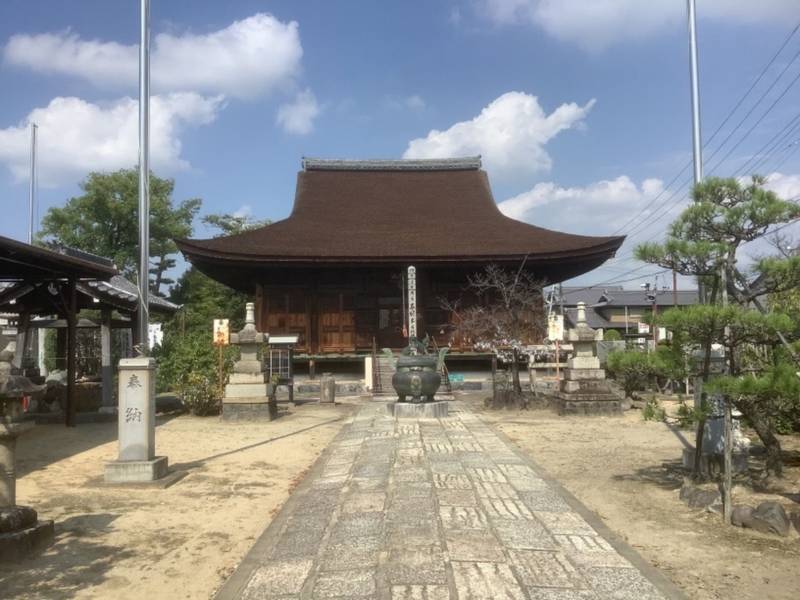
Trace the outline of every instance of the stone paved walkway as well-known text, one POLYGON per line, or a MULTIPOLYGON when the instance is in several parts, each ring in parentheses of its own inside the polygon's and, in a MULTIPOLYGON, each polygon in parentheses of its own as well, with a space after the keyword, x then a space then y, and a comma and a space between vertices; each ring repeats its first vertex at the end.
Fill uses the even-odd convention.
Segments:
POLYGON ((681 597, 668 582, 646 566, 627 547, 609 543, 596 529, 604 530, 587 511, 539 476, 533 466, 485 423, 458 403, 451 403, 450 417, 440 420, 396 420, 386 415, 386 404, 374 402, 364 405, 346 426, 221 591, 218 597, 255 599, 362 598, 423 600, 470 599, 644 600, 681 597))

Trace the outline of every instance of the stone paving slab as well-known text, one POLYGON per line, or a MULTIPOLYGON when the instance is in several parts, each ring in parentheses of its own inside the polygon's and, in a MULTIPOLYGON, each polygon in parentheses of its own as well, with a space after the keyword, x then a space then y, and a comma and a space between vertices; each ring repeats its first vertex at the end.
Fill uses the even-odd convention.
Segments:
POLYGON ((373 598, 377 600, 478 600, 500 598, 512 600, 659 600, 684 597, 669 581, 613 536, 599 520, 554 481, 550 480, 503 436, 457 402, 451 402, 450 415, 443 419, 397 420, 387 414, 383 402, 365 403, 340 433, 216 597, 220 598, 283 599, 373 598))

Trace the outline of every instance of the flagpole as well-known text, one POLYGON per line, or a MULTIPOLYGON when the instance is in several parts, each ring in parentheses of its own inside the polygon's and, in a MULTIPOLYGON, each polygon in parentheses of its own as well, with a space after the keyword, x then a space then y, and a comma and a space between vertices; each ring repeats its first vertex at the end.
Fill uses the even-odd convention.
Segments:
POLYGON ((149 195, 149 107, 150 93, 149 89, 150 79, 149 52, 149 0, 140 0, 140 46, 139 69, 139 245, 140 252, 139 266, 138 332, 139 354, 146 357, 149 353, 149 195))
POLYGON ((695 0, 687 0, 688 6, 689 45, 690 65, 691 96, 692 118, 693 171, 695 184, 700 183, 703 179, 702 145, 701 139, 700 107, 698 61, 696 19, 695 0))
MULTIPOLYGON (((687 7, 689 42, 690 76, 691 94, 692 124, 693 172, 695 186, 703 181, 703 166, 700 109, 699 80, 695 0, 687 0, 687 7)), ((705 292, 702 279, 698 277, 698 295, 701 303, 705 302, 705 292)))
POLYGON ((36 123, 31 123, 31 137, 30 160, 30 179, 29 202, 29 222, 28 243, 32 245, 34 236, 35 224, 35 212, 36 172, 36 153, 37 127, 36 123))

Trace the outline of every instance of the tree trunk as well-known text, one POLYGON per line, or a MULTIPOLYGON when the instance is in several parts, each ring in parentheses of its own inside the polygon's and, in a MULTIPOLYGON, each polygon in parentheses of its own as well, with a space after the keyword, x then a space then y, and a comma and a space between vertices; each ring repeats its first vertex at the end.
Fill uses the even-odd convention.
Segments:
POLYGON ((767 475, 773 474, 779 477, 783 476, 782 468, 781 447, 780 442, 776 436, 770 419, 763 414, 755 407, 748 403, 738 403, 737 407, 752 425, 766 449, 766 471, 767 475))
MULTIPOLYGON (((706 423, 706 418, 701 418, 698 422, 696 433, 695 453, 693 469, 693 478, 697 479, 701 478, 702 447, 703 443, 703 436, 706 423)), ((707 382, 710 374, 710 369, 712 338, 712 334, 709 332, 709 336, 704 345, 704 350, 703 365, 701 375, 703 385, 707 382)), ((714 282, 710 300, 710 304, 715 304, 719 283, 719 278, 717 277, 714 282)), ((700 396, 700 403, 702 408, 705 395, 701 385, 700 396)))
POLYGON ((513 389, 515 394, 520 395, 522 394, 522 389, 520 380, 519 369, 519 356, 517 348, 513 348, 512 359, 512 367, 513 389))

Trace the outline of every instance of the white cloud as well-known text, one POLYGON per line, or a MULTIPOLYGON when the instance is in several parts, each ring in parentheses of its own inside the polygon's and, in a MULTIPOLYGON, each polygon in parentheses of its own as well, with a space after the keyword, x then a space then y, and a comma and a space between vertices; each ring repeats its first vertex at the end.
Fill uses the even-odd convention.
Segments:
MULTIPOLYGON (((674 29, 685 24, 686 14, 686 2, 679 0, 475 0, 478 12, 496 24, 535 24, 556 38, 576 43, 590 50, 597 50, 627 39, 645 39, 658 31, 674 29)), ((797 18, 797 0, 763 0, 756 2, 749 0, 706 0, 698 3, 698 18, 733 23, 786 22, 797 18)))
POLYGON ((288 133, 300 135, 305 135, 313 131, 314 120, 320 115, 321 109, 314 95, 309 88, 299 92, 291 102, 281 105, 278 111, 276 122, 288 133))
POLYGON ((788 200, 800 200, 800 175, 796 174, 783 174, 778 172, 774 172, 767 176, 766 188, 775 192, 781 198, 788 200))
POLYGON ((425 100, 419 94, 415 94, 408 96, 398 96, 390 95, 385 98, 385 106, 390 109, 395 110, 400 110, 423 111, 427 106, 425 100))
POLYGON ((592 100, 583 106, 573 103, 563 104, 547 115, 535 96, 519 92, 508 92, 494 100, 473 119, 456 123, 445 131, 431 130, 426 137, 411 140, 404 154, 404 158, 439 158, 481 154, 486 167, 499 177, 511 174, 528 174, 549 170, 552 160, 543 147, 562 130, 579 127, 596 101, 592 100))
MULTIPOLYGON (((73 97, 57 97, 44 107, 34 109, 19 125, 0 129, 0 161, 8 167, 17 180, 28 178, 30 122, 38 123, 38 166, 41 185, 49 186, 71 182, 86 175, 89 171, 104 171, 135 166, 138 161, 138 101, 127 97, 107 103, 97 104, 73 97)), ((181 157, 182 144, 178 136, 184 126, 208 124, 214 120, 223 103, 222 97, 206 98, 194 93, 182 92, 151 97, 151 163, 154 169, 172 171, 188 168, 190 164, 181 157)))
MULTIPOLYGON (((223 29, 205 34, 185 33, 178 35, 162 33, 155 36, 152 44, 151 75, 154 92, 191 91, 208 94, 222 94, 239 98, 252 98, 281 89, 290 89, 300 73, 303 51, 296 21, 285 23, 268 14, 259 13, 230 25, 223 29)), ((114 89, 134 87, 138 80, 138 46, 86 39, 67 31, 58 33, 13 35, 3 50, 4 60, 8 64, 47 74, 61 74, 84 79, 99 87, 114 89)))
MULTIPOLYGON (((611 232, 636 214, 663 190, 663 181, 656 179, 646 179, 639 185, 624 175, 612 180, 604 180, 582 187, 561 187, 551 182, 539 183, 530 190, 499 203, 500 210, 509 217, 547 227, 561 229, 568 223, 570 232, 596 235, 611 232)), ((657 202, 653 208, 658 208, 657 202)))
POLYGON ((426 108, 426 104, 423 98, 419 95, 415 94, 405 98, 404 102, 406 107, 412 110, 422 110, 426 108))
POLYGON ((252 210, 252 206, 248 204, 244 204, 238 208, 233 214, 234 217, 239 218, 248 218, 252 217, 253 212, 252 210))

